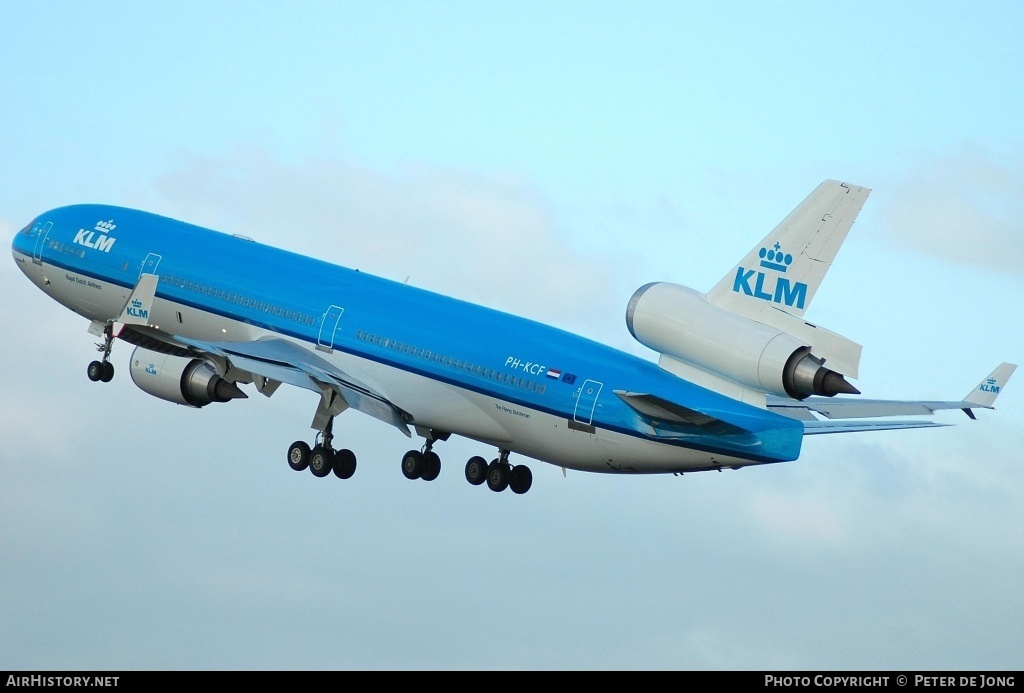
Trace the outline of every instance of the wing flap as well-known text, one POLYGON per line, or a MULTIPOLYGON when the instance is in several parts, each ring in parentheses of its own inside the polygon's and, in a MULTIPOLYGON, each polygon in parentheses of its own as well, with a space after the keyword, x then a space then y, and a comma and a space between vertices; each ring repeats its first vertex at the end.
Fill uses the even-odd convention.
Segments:
POLYGON ((830 434, 848 432, 861 432, 885 430, 896 430, 937 427, 946 427, 952 425, 927 421, 920 421, 907 420, 903 421, 808 421, 804 423, 804 435, 830 434))
POLYGON ((747 435, 750 431, 709 415, 647 393, 638 393, 616 390, 615 394, 657 429, 660 426, 691 428, 697 433, 705 435, 747 435))

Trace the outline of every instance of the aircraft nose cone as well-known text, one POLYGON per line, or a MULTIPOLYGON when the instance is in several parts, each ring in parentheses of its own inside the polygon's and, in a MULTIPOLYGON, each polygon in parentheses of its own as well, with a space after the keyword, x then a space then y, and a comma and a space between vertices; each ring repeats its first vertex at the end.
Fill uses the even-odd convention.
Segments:
POLYGON ((13 238, 11 243, 12 253, 19 266, 24 260, 24 256, 28 256, 32 255, 37 233, 33 222, 19 231, 13 238))

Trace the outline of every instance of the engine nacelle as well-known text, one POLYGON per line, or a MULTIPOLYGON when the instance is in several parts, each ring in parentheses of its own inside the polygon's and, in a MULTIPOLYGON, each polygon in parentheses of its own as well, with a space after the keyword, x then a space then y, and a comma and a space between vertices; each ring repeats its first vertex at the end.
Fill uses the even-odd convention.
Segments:
POLYGON ((669 283, 651 283, 637 289, 627 306, 626 321, 631 333, 641 344, 700 369, 756 390, 797 399, 812 395, 831 396, 840 393, 860 394, 841 374, 823 367, 823 361, 812 354, 812 347, 786 332, 715 307, 703 295, 689 288, 669 283))
POLYGON ((199 359, 191 359, 157 352, 138 346, 131 355, 130 372, 133 382, 146 393, 167 401, 198 408, 213 402, 225 402, 237 398, 247 398, 246 394, 235 384, 221 378, 211 364, 199 359))

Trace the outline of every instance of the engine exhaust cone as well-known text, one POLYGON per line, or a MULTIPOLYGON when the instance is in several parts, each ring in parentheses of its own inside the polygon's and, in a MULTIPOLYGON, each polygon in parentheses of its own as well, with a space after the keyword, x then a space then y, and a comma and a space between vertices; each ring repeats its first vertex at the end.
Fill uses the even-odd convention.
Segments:
POLYGON ((839 373, 832 371, 827 371, 822 380, 820 391, 815 393, 830 397, 839 394, 861 394, 861 392, 851 384, 839 373))

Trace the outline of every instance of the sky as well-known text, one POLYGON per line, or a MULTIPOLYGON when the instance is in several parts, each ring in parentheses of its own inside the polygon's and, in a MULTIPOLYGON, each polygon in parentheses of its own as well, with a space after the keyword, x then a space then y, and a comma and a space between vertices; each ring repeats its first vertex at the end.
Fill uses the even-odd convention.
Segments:
MULTIPOLYGON (((633 290, 650 281, 672 281, 706 292, 824 179, 841 179, 873 190, 806 318, 864 345, 857 387, 870 398, 960 399, 1000 362, 1024 363, 1024 81, 1024 3, 691 1, 64 2, 0 0, 0 240, 6 243, 40 212, 68 203, 97 202, 142 208, 550 323, 654 360, 627 332, 623 314, 633 290)), ((370 417, 351 411, 336 420, 335 435, 359 456, 350 481, 291 472, 284 456, 293 439, 311 440, 316 395, 294 389, 196 410, 145 395, 128 377, 129 344, 114 345, 115 381, 92 384, 84 373, 96 350, 85 321, 44 296, 8 260, 0 262, 0 361, 0 670, 1021 670, 1024 613, 1024 383, 1012 379, 992 411, 940 413, 945 428, 813 437, 795 462, 720 473, 638 476, 584 474, 533 461, 534 487, 523 497, 467 485, 461 470, 469 456, 494 452, 457 437, 435 447, 445 466, 436 482, 407 481, 399 467, 410 440, 370 417)))

